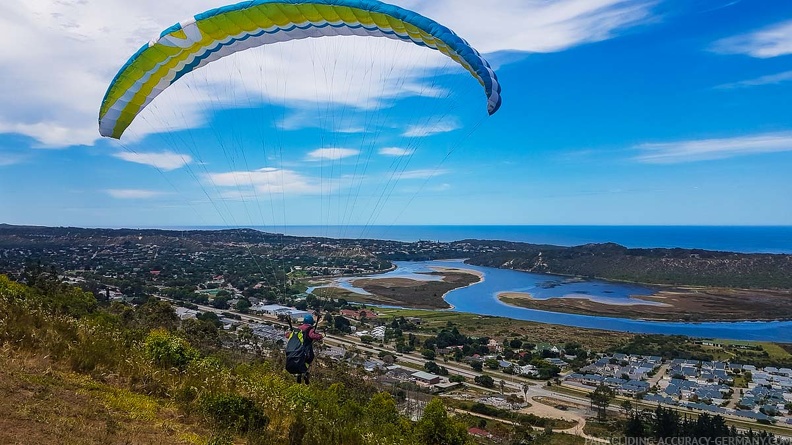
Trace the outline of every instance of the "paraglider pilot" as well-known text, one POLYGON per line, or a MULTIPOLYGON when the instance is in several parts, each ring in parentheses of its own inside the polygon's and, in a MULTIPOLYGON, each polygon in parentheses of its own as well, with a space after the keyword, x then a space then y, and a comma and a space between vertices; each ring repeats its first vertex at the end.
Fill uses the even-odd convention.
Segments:
POLYGON ((286 347, 286 370, 290 373, 296 375, 297 383, 302 383, 309 384, 309 374, 308 369, 315 357, 313 346, 313 341, 318 341, 323 339, 322 335, 316 332, 315 327, 317 323, 313 315, 307 314, 303 319, 303 323, 298 327, 294 329, 291 325, 291 319, 289 319, 290 330, 287 334, 288 341, 286 347))

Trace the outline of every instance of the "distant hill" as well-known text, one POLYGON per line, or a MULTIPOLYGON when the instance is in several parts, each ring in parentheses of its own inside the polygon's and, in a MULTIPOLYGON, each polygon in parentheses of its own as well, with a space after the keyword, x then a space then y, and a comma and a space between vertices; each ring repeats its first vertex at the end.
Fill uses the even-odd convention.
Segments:
POLYGON ((518 243, 495 243, 499 249, 495 251, 477 255, 467 260, 470 264, 527 271, 656 284, 707 286, 774 289, 792 289, 792 255, 760 254, 747 254, 689 249, 631 249, 612 243, 564 247, 518 243))
POLYGON ((221 249, 240 243, 251 244, 268 244, 280 255, 298 257, 328 246, 334 246, 334 255, 345 256, 355 252, 378 258, 381 262, 457 258, 469 258, 469 264, 535 272, 664 285, 727 287, 749 289, 792 289, 792 255, 732 253, 697 249, 631 249, 614 243, 592 244, 570 247, 487 240, 465 240, 445 243, 424 241, 412 243, 385 240, 339 239, 288 236, 248 229, 204 230, 110 229, 19 226, 0 224, 0 249, 89 245, 98 246, 119 245, 123 243, 182 246, 194 251, 221 249))

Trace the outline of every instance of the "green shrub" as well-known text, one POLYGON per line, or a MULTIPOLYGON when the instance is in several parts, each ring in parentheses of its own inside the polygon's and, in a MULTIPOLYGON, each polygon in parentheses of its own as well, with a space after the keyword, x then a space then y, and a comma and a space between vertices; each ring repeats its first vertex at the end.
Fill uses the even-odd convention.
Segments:
POLYGON ((198 351, 191 347, 186 341, 167 332, 162 330, 155 330, 148 335, 144 343, 144 350, 147 357, 157 365, 164 368, 176 368, 180 370, 184 370, 193 361, 200 357, 198 351))
POLYGON ((229 430, 241 434, 248 434, 263 430, 268 425, 269 420, 262 409, 251 399, 234 394, 219 394, 201 399, 199 409, 218 429, 229 430))

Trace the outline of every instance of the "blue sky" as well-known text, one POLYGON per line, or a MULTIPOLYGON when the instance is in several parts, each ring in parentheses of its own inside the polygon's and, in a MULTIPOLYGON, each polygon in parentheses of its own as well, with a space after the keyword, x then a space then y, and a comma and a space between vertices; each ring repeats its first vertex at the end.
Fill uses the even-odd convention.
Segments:
POLYGON ((25 45, 0 50, 0 223, 91 226, 149 226, 477 224, 792 225, 792 191, 792 3, 780 1, 497 0, 482 9, 477 2, 404 0, 396 3, 429 16, 457 31, 492 62, 503 86, 503 108, 488 118, 482 88, 461 68, 433 51, 383 39, 337 38, 277 45, 213 64, 174 85, 141 114, 120 143, 99 137, 95 118, 107 84, 127 58, 158 31, 188 16, 219 4, 203 0, 186 5, 178 1, 50 0, 0 5, 0 34, 25 45))

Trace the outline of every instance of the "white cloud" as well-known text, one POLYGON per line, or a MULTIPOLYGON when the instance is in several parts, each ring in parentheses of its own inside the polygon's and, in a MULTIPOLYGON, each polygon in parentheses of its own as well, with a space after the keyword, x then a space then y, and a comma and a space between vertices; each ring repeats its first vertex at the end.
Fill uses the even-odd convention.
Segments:
POLYGON ((130 162, 152 166, 161 170, 168 171, 175 170, 184 167, 192 162, 192 156, 166 151, 161 153, 124 152, 119 152, 112 155, 115 157, 130 162))
POLYGON ((396 147, 389 147, 387 148, 382 148, 377 152, 381 155, 385 156, 400 157, 412 155, 416 151, 412 149, 407 149, 396 147))
POLYGON ((726 38, 716 42, 711 46, 712 51, 725 54, 744 54, 759 58, 770 58, 790 54, 792 54, 792 20, 781 22, 757 31, 749 33, 726 38))
POLYGON ((318 149, 308 153, 307 160, 313 161, 328 160, 338 160, 350 157, 356 156, 360 153, 359 150, 343 148, 326 148, 322 149, 318 149))
POLYGON ((792 151, 792 132, 777 132, 730 138, 691 140, 666 143, 648 143, 634 147, 643 152, 634 159, 644 163, 670 164, 720 159, 757 154, 792 151))
POLYGON ((462 127, 456 119, 447 119, 445 120, 419 125, 413 125, 408 127, 403 134, 404 137, 426 137, 438 134, 452 132, 462 127))
POLYGON ((109 189, 104 191, 113 198, 120 199, 149 199, 158 197, 163 195, 163 192, 149 190, 135 189, 109 189))
POLYGON ((719 89, 732 89, 756 86, 780 84, 781 83, 792 80, 792 71, 786 71, 780 73, 762 76, 757 78, 720 85, 715 88, 719 89))
MULTIPOLYGON (((219 187, 234 187, 234 190, 224 192, 223 197, 238 198, 241 190, 255 189, 257 199, 266 199, 272 195, 288 194, 293 195, 318 195, 339 189, 339 180, 335 180, 310 178, 292 170, 269 168, 265 168, 253 171, 236 171, 224 173, 207 174, 206 178, 211 185, 219 187)), ((241 196, 253 197, 254 193, 246 191, 241 196)))
MULTIPOLYGON (((195 0, 188 2, 173 0, 39 0, 0 2, 0 39, 15 43, 0 46, 0 133, 16 133, 34 138, 43 149, 94 143, 99 138, 96 120, 102 96, 115 73, 140 46, 177 21, 217 6, 216 0, 195 0)), ((448 92, 421 78, 453 64, 439 53, 388 39, 337 38, 289 42, 223 59, 178 82, 161 96, 132 125, 125 137, 126 143, 137 141, 149 134, 204 126, 215 109, 255 106, 259 101, 280 105, 291 111, 317 102, 369 111, 388 106, 392 98, 410 96, 442 97, 448 92), (383 59, 382 53, 398 55, 383 59), (238 77, 228 73, 245 73, 238 77)), ((499 51, 551 52, 613 37, 619 30, 651 19, 652 0, 490 0, 483 9, 481 2, 450 0, 393 0, 398 4, 418 11, 454 29, 484 53, 499 51)))
POLYGON ((543 53, 561 51, 577 45, 605 40, 614 37, 618 30, 643 23, 651 19, 651 9, 657 1, 633 0, 567 0, 557 1, 535 0, 489 0, 484 8, 482 3, 474 1, 443 0, 428 2, 411 2, 423 13, 458 31, 467 40, 483 53, 508 50, 543 53))

